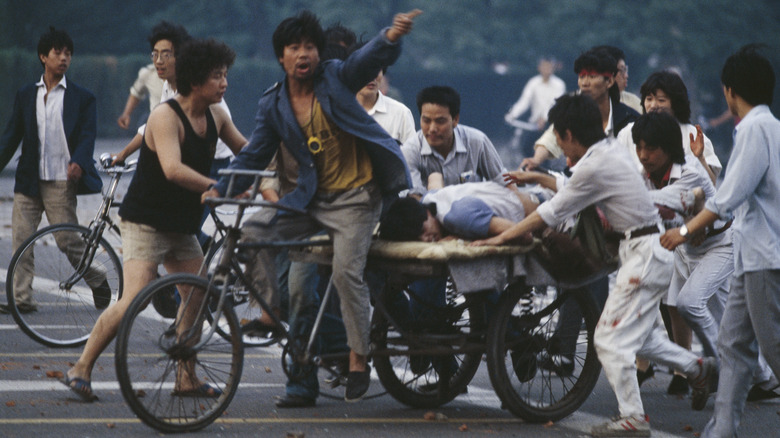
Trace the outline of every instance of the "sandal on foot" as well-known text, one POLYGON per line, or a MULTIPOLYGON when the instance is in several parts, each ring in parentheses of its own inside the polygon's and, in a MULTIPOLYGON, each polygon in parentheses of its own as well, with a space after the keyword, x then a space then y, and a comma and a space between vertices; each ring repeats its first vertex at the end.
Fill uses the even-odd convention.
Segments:
POLYGON ((180 397, 213 398, 216 398, 222 395, 222 391, 215 387, 213 387, 207 383, 203 383, 200 387, 185 391, 175 390, 172 393, 173 396, 180 397))
POLYGON ((92 402, 98 400, 98 397, 92 392, 91 383, 81 378, 69 378, 66 373, 64 378, 59 381, 66 386, 74 393, 80 397, 83 401, 88 402, 92 402))

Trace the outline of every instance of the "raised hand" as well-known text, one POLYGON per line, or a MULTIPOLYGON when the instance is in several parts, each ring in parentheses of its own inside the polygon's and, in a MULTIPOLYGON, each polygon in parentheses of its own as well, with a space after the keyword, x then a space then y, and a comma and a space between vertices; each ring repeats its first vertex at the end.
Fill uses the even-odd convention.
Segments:
POLYGON ((697 158, 703 156, 704 146, 704 138, 701 126, 697 124, 695 125, 697 133, 695 139, 693 133, 689 133, 690 145, 691 151, 697 158))
POLYGON ((400 13, 395 15, 392 26, 387 32, 386 36, 391 42, 395 42, 405 35, 411 32, 414 18, 423 13, 421 9, 415 9, 407 13, 400 13))

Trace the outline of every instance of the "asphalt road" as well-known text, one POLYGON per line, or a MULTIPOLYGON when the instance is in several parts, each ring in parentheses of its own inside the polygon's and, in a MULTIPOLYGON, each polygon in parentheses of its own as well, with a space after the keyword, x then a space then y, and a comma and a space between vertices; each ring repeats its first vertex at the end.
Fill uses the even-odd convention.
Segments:
MULTIPOLYGON (((274 407, 274 397, 284 394, 285 378, 280 365, 281 350, 277 347, 246 350, 244 370, 238 392, 224 415, 216 422, 197 434, 203 436, 283 436, 421 437, 466 435, 491 436, 586 437, 591 426, 607 420, 617 413, 617 404, 611 389, 602 375, 592 394, 579 410, 562 421, 548 425, 526 423, 501 408, 501 403, 493 391, 484 361, 466 393, 446 405, 433 410, 408 408, 382 392, 382 387, 374 375, 369 395, 376 396, 353 405, 343 402, 342 388, 322 390, 327 397, 320 397, 316 408, 281 410, 274 407), (438 420, 425 420, 427 412, 439 413, 438 420)), ((119 391, 114 369, 113 344, 98 360, 93 377, 93 388, 101 400, 90 405, 79 401, 51 375, 65 371, 78 357, 81 349, 53 349, 37 344, 20 331, 10 315, 0 315, 0 437, 58 436, 70 437, 115 436, 120 437, 157 436, 161 434, 141 423, 125 403, 119 391)), ((701 412, 691 411, 689 397, 668 396, 665 392, 671 378, 668 373, 658 372, 642 388, 643 401, 656 437, 696 437, 712 414, 714 399, 701 412)), ((748 437, 780 437, 780 401, 747 404, 740 435, 748 437)), ((11 258, 10 223, 13 172, 8 169, 0 174, 0 284, 5 291, 6 269, 11 258)), ((99 196, 80 198, 79 216, 83 223, 88 222, 100 200, 99 196)), ((121 142, 100 142, 98 152, 122 147, 121 142)))

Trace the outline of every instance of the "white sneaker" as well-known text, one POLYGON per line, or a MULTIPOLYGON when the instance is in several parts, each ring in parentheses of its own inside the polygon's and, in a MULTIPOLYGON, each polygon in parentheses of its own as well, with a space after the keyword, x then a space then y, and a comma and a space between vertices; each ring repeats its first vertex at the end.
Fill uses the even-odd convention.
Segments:
POLYGON ((651 437, 651 431, 649 423, 649 419, 647 415, 637 415, 625 417, 615 417, 610 421, 593 427, 590 434, 595 437, 651 437))

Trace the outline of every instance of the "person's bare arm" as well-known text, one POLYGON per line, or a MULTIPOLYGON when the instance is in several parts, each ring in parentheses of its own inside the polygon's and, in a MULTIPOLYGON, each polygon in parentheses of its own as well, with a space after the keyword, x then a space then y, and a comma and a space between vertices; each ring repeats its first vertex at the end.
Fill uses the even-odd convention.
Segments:
POLYGON ((470 246, 500 245, 517 240, 522 241, 527 241, 529 237, 529 233, 545 227, 545 223, 537 212, 533 212, 519 223, 514 224, 497 235, 487 239, 472 242, 470 246))
POLYGON ((689 135, 691 152, 696 156, 706 171, 714 186, 717 180, 716 176, 709 164, 706 161, 704 157, 704 136, 700 125, 695 125, 697 133, 695 137, 691 132, 689 135))
POLYGON ((130 94, 128 98, 124 109, 122 113, 117 120, 117 123, 121 129, 128 129, 130 120, 130 116, 140 102, 140 99, 130 94))
POLYGON ((660 242, 663 247, 671 251, 684 242, 700 233, 705 232, 706 227, 715 222, 718 218, 717 214, 707 209, 703 209, 689 221, 685 225, 688 230, 688 236, 684 237, 680 235, 680 228, 676 228, 666 231, 660 238, 660 242))
POLYGON ((526 158, 521 162, 520 169, 532 170, 540 166, 544 161, 548 160, 551 156, 550 152, 543 145, 537 144, 534 150, 534 157, 526 158))
POLYGON ((172 108, 168 106, 159 106, 152 114, 148 122, 145 134, 148 146, 157 154, 161 167, 166 179, 186 189, 200 193, 208 190, 211 184, 215 185, 216 181, 203 175, 181 162, 181 154, 180 145, 184 135, 183 128, 178 117, 172 108))
POLYGON ((234 154, 238 154, 243 147, 248 143, 247 139, 243 136, 234 124, 232 120, 224 109, 218 104, 214 104, 209 106, 216 123, 220 138, 231 150, 234 154))
POLYGON ((126 146, 118 153, 112 156, 113 160, 112 165, 123 162, 131 155, 141 147, 143 138, 141 134, 136 134, 126 146))
POLYGON ((535 171, 528 171, 518 170, 516 171, 508 172, 504 174, 504 180, 507 182, 512 182, 518 185, 533 184, 537 184, 557 192, 557 185, 556 178, 548 173, 535 171))
POLYGON ((430 191, 435 189, 439 189, 444 188, 445 185, 442 173, 438 172, 434 172, 429 175, 428 179, 427 190, 430 191))

